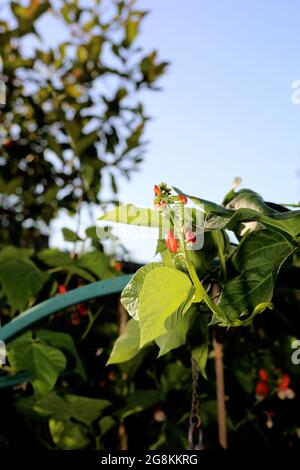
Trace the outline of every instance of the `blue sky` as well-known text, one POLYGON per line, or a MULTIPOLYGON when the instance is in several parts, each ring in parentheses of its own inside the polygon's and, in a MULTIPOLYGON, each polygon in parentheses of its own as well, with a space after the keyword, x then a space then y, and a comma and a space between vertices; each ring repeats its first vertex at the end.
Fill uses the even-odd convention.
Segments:
POLYGON ((300 4, 294 1, 227 0, 222 2, 214 0, 163 0, 142 0, 139 4, 153 11, 145 21, 140 43, 148 47, 157 47, 162 57, 173 62, 168 73, 161 81, 164 92, 146 97, 147 108, 154 118, 148 128, 148 135, 151 140, 141 174, 136 175, 130 185, 122 184, 122 193, 134 202, 149 203, 152 196, 151 189, 154 182, 166 181, 191 193, 219 202, 230 186, 234 175, 242 176, 244 187, 249 187, 261 193, 265 199, 280 202, 298 202, 300 198, 300 105, 291 104, 292 82, 300 78, 300 31, 299 26, 300 4))
MULTIPOLYGON (((185 191, 209 199, 220 201, 229 188, 235 175, 243 178, 243 186, 259 191, 265 199, 280 202, 298 202, 300 198, 300 105, 291 104, 292 82, 300 79, 300 30, 299 25, 300 3, 290 0, 283 2, 279 0, 217 0, 139 0, 138 5, 152 11, 145 20, 139 42, 146 50, 157 48, 161 57, 172 62, 168 72, 160 83, 164 90, 159 93, 147 93, 144 97, 147 111, 153 118, 147 129, 147 137, 150 141, 141 171, 134 175, 131 182, 121 181, 121 198, 145 206, 151 205, 153 184, 163 181, 181 188, 185 191)), ((135 240, 123 240, 131 251, 131 257, 140 261, 146 261, 152 258, 154 241, 139 243, 135 240)), ((61 220, 54 227, 53 245, 59 242, 58 228, 67 224, 61 220)), ((50 22, 47 26, 50 35, 57 36, 50 22)))

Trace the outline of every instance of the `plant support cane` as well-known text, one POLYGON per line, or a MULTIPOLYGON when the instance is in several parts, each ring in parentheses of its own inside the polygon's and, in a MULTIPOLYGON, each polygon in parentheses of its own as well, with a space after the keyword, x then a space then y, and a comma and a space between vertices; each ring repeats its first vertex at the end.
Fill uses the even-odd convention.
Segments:
MULTIPOLYGON (((225 391, 224 378, 223 355, 223 347, 222 343, 217 340, 216 332, 214 329, 213 334, 213 345, 215 365, 216 384, 217 404, 218 427, 219 439, 219 443, 222 448, 226 449, 228 448, 227 441, 227 431, 226 416, 225 391)), ((217 301, 220 295, 220 287, 218 283, 214 283, 212 287, 212 297, 214 302, 218 302, 217 301)))
POLYGON ((216 383, 217 403, 218 428, 219 434, 219 442, 221 446, 225 449, 227 449, 227 434, 226 415, 225 394, 224 379, 223 356, 223 345, 217 340, 215 332, 213 334, 213 344, 215 364, 216 383))
MULTIPOLYGON (((119 336, 121 336, 124 332, 125 331, 128 319, 128 315, 119 298, 118 303, 118 314, 119 332, 119 336)), ((123 422, 121 424, 120 422, 118 429, 119 445, 119 449, 122 450, 128 450, 128 439, 125 426, 123 422)))

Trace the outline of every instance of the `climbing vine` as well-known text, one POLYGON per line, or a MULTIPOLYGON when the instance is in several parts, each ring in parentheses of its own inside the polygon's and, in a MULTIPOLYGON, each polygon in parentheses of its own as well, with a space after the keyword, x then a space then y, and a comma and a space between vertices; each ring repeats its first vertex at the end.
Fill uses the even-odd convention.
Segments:
POLYGON ((285 206, 265 202, 260 195, 249 189, 236 190, 239 181, 235 181, 235 185, 225 197, 221 205, 184 193, 176 188, 170 188, 164 183, 154 186, 154 209, 138 208, 132 205, 120 206, 102 216, 101 220, 158 228, 159 236, 157 251, 161 254, 162 262, 151 263, 139 269, 122 293, 122 302, 131 317, 125 332, 116 342, 108 362, 110 364, 127 361, 153 342, 157 344, 160 356, 185 344, 189 347, 203 374, 208 354, 208 330, 213 327, 229 327, 249 326, 257 315, 265 311, 270 313, 275 307, 274 288, 281 271, 292 266, 299 251, 300 210, 288 210, 285 206), (190 201, 196 207, 187 207, 190 201), (200 339, 199 329, 202 333, 202 343, 200 339))

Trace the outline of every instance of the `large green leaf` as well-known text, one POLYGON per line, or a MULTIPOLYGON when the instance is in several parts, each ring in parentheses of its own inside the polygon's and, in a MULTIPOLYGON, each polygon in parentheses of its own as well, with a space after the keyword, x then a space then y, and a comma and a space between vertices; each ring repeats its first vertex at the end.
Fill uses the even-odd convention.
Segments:
POLYGON ((61 349, 69 354, 73 358, 75 362, 73 370, 81 376, 85 381, 86 375, 84 367, 80 357, 76 349, 73 338, 69 334, 60 332, 56 332, 48 330, 40 330, 36 333, 36 337, 47 343, 55 348, 61 349))
POLYGON ((150 209, 144 208, 139 208, 131 204, 126 205, 121 205, 101 216, 98 220, 107 221, 139 226, 150 227, 165 229, 170 227, 170 221, 167 215, 162 214, 161 212, 150 209))
POLYGON ((102 411, 112 404, 109 401, 70 394, 66 394, 65 396, 61 396, 54 392, 52 392, 37 401, 33 406, 33 410, 42 417, 51 418, 59 420, 68 420, 73 419, 88 426, 101 415, 102 411))
POLYGON ((186 194, 179 189, 175 187, 172 188, 179 194, 183 194, 189 199, 201 207, 206 215, 208 215, 212 213, 215 213, 221 215, 228 218, 229 217, 233 214, 233 211, 232 211, 221 206, 213 202, 200 198, 190 195, 186 194))
POLYGON ((233 325, 248 324, 255 314, 259 313, 268 306, 272 299, 274 286, 279 270, 286 259, 296 251, 296 247, 291 243, 280 233, 265 229, 259 232, 252 233, 248 236, 244 237, 233 259, 234 265, 238 271, 239 275, 225 283, 220 299, 219 305, 231 321, 233 325))
POLYGON ((108 361, 107 365, 125 362, 133 358, 140 351, 139 347, 140 343, 140 331, 139 322, 133 319, 130 319, 127 324, 124 332, 116 341, 108 361))
POLYGON ((151 272, 152 270, 163 266, 161 263, 149 263, 138 270, 124 289, 121 296, 121 301, 130 316, 137 320, 138 320, 138 314, 139 296, 145 280, 147 274, 151 272))
MULTIPOLYGON (((205 230, 218 230, 226 228, 235 232, 240 232, 241 224, 259 222, 271 229, 284 234, 287 238, 295 239, 300 233, 300 211, 296 211, 278 212, 268 207, 259 194, 247 189, 237 192, 235 196, 226 207, 221 206, 212 202, 192 196, 186 195, 189 198, 196 204, 201 206, 205 213, 206 217, 204 226, 205 230)), ((177 192, 181 193, 180 189, 174 188, 177 192)))
POLYGON ((230 209, 237 210, 241 208, 247 208, 256 210, 258 212, 268 215, 278 212, 268 206, 263 199, 260 194, 249 189, 242 189, 233 193, 229 201, 228 197, 227 199, 226 208, 230 209))
POLYGON ((300 233, 300 211, 275 212, 270 215, 266 215, 250 208, 240 208, 229 218, 214 214, 206 219, 205 224, 205 230, 214 230, 224 228, 240 233, 241 231, 241 224, 257 222, 261 223, 270 229, 281 233, 286 237, 290 239, 295 239, 300 233))
POLYGON ((31 261, 28 259, 22 257, 18 260, 8 259, 0 263, 0 281, 3 291, 7 298, 7 300, 12 309, 12 312, 21 311, 25 309, 29 300, 33 299, 39 292, 42 288, 44 284, 49 278, 49 274, 42 271, 31 261))
POLYGON ((138 315, 140 325, 141 333, 140 347, 162 335, 167 332, 166 321, 173 314, 177 311, 179 317, 188 309, 191 303, 194 292, 194 288, 188 276, 181 272, 173 268, 167 267, 157 267, 146 275, 139 298, 138 315))
POLYGON ((39 340, 32 338, 31 332, 28 332, 9 343, 7 352, 9 361, 12 367, 18 370, 27 371, 34 390, 37 397, 42 397, 52 390, 60 373, 65 369, 67 363, 65 355, 58 349, 52 347, 39 340))

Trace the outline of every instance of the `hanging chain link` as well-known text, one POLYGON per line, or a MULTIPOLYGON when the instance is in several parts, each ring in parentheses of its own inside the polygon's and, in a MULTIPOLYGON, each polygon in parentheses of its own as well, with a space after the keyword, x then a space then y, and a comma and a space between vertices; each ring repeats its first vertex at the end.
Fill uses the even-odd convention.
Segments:
POLYGON ((203 435, 203 427, 200 415, 200 408, 199 385, 199 379, 200 375, 198 367, 194 359, 192 357, 191 361, 192 383, 192 393, 191 412, 189 422, 188 442, 190 450, 204 450, 203 435))

